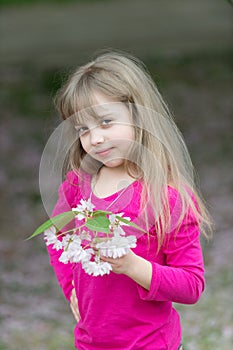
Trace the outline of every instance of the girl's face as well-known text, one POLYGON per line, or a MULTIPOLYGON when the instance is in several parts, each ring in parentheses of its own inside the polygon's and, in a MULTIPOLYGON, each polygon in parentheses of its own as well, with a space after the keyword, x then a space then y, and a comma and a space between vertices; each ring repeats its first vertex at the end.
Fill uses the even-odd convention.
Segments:
POLYGON ((133 121, 126 104, 119 102, 115 102, 109 97, 97 92, 93 95, 96 102, 94 107, 97 117, 87 116, 81 123, 76 126, 80 138, 81 144, 86 153, 106 166, 111 168, 123 166, 125 160, 129 151, 131 143, 135 139, 134 134, 133 121))

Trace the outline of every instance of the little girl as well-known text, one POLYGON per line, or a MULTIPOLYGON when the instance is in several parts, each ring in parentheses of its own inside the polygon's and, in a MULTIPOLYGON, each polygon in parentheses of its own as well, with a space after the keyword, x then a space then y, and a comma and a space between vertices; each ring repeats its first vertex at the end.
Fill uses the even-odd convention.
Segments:
POLYGON ((137 246, 120 258, 112 258, 101 255, 101 261, 110 263, 112 271, 102 276, 92 276, 87 274, 79 263, 63 264, 60 260, 61 250, 56 251, 48 244, 48 252, 59 283, 71 307, 77 321, 75 332, 75 347, 80 350, 101 350, 105 349, 134 350, 180 350, 182 335, 179 315, 171 303, 193 304, 197 302, 204 289, 204 271, 202 251, 199 240, 200 230, 205 234, 210 223, 206 209, 198 194, 192 179, 192 165, 185 144, 172 118, 166 105, 151 78, 139 60, 128 55, 116 52, 107 52, 75 71, 57 94, 56 105, 63 119, 70 120, 76 131, 76 140, 70 148, 65 181, 60 185, 59 198, 52 215, 59 214, 77 206, 81 199, 90 200, 97 210, 109 210, 114 213, 123 213, 147 232, 138 234, 132 226, 125 227, 126 234, 137 234, 137 246))

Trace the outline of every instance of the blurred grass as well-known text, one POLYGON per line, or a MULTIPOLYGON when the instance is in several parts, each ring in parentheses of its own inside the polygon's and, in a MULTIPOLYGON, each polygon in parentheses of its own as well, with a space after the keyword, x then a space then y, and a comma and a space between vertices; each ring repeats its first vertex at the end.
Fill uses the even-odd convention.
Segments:
POLYGON ((18 349, 29 350, 35 349, 42 350, 71 350, 75 349, 74 346, 74 341, 73 336, 66 331, 62 332, 61 331, 57 332, 56 325, 53 327, 51 327, 51 321, 48 327, 49 330, 43 329, 39 329, 28 337, 27 345, 25 345, 25 335, 20 331, 13 331, 12 333, 13 341, 10 348, 5 346, 6 345, 0 343, 0 350, 20 350, 18 349), (19 348, 19 345, 22 344, 23 348, 19 348))

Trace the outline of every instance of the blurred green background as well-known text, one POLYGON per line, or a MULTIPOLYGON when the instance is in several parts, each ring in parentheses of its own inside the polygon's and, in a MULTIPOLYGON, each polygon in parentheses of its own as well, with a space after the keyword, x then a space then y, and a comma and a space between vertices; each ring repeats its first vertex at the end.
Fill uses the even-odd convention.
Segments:
POLYGON ((230 350, 233 342, 233 314, 231 298, 233 283, 232 269, 233 237, 232 194, 233 190, 232 159, 233 152, 232 145, 233 117, 232 94, 233 70, 232 24, 233 8, 230 1, 218 0, 173 0, 71 0, 0 0, 0 99, 1 103, 0 140, 1 159, 0 168, 0 217, 1 221, 0 256, 0 350, 44 350, 58 350, 73 349, 73 332, 74 322, 68 306, 63 297, 50 267, 42 238, 27 242, 23 240, 47 217, 40 199, 38 175, 40 158, 47 140, 59 121, 52 102, 52 97, 69 72, 92 57, 95 52, 104 48, 113 48, 125 50, 141 58, 146 64, 174 115, 177 123, 183 133, 199 176, 201 188, 208 204, 215 223, 214 239, 209 243, 202 241, 205 256, 207 285, 205 293, 198 304, 191 306, 177 305, 182 317, 185 350, 230 350))

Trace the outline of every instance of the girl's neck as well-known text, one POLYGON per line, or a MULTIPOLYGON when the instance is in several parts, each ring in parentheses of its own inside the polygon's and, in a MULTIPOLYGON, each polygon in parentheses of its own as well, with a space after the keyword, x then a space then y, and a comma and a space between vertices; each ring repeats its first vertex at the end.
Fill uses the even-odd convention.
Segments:
POLYGON ((105 166, 103 166, 98 173, 94 177, 93 175, 92 184, 92 190, 95 195, 100 198, 104 198, 110 196, 115 193, 118 192, 123 189, 128 187, 131 183, 135 181, 135 179, 130 176, 127 172, 124 167, 119 167, 109 168, 105 166))

